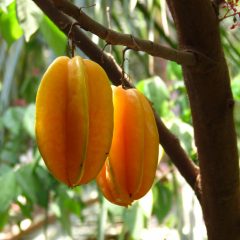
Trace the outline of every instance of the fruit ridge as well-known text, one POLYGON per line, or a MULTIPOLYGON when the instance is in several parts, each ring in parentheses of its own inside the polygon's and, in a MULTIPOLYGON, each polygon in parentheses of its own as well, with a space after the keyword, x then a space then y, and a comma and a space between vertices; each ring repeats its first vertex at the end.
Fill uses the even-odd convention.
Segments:
POLYGON ((128 206, 135 200, 139 199, 147 193, 151 187, 154 180, 156 170, 158 161, 159 139, 157 128, 152 109, 146 98, 137 89, 131 89, 125 90, 120 86, 118 87, 113 87, 114 122, 114 126, 112 143, 109 155, 104 165, 97 178, 98 185, 104 196, 111 202, 123 206, 128 206))
POLYGON ((110 148, 113 130, 113 115, 112 92, 108 78, 104 70, 96 63, 92 61, 84 59, 78 56, 70 58, 63 56, 54 60, 45 73, 42 79, 37 93, 36 102, 36 118, 35 127, 37 144, 43 159, 48 168, 55 178, 71 187, 89 182, 96 177, 103 165, 110 148))

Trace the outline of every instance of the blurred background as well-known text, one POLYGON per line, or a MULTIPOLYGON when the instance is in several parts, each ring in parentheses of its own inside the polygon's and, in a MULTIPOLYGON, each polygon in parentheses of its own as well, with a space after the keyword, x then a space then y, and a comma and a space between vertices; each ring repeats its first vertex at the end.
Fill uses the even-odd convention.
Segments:
MULTIPOLYGON (((41 11, 31 0, 1 0, 0 5, 0 240, 27 239, 89 239, 130 239, 203 240, 207 238, 199 204, 191 189, 180 175, 160 146, 159 164, 154 185, 147 195, 128 208, 118 207, 106 201, 98 190, 94 181, 89 184, 71 189, 55 180, 48 171, 42 160, 36 145, 34 129, 35 102, 36 92, 42 76, 47 67, 57 56, 69 54, 66 37, 41 11)), ((130 50, 126 52, 125 70, 129 77, 131 82, 151 100, 157 112, 171 131, 178 136, 183 147, 192 159, 197 163, 196 149, 193 140, 193 131, 189 106, 180 66, 173 62, 153 57, 141 52, 135 52, 130 50)), ((110 28, 123 33, 129 33, 137 37, 150 40, 177 49, 177 42, 175 28, 165 0, 81 0, 73 2, 80 7, 87 7, 82 10, 92 18, 110 28)), ((232 81, 231 85, 236 102, 235 109, 235 117, 238 136, 240 136, 240 76, 239 70, 240 54, 240 34, 237 27, 232 27, 239 19, 227 18, 221 22, 221 37, 232 81)), ((118 63, 122 63, 122 46, 107 46, 104 51, 112 54, 118 63)), ((87 33, 94 43, 103 48, 106 43, 94 35, 87 33)), ((224 16, 226 9, 221 7, 220 16, 224 16)), ((87 58, 78 48, 77 54, 87 58)))

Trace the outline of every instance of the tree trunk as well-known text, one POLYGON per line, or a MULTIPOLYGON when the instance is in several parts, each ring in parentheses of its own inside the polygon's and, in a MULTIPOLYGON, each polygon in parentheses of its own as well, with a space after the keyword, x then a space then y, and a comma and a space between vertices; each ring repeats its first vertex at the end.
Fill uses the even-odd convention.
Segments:
POLYGON ((219 30, 219 22, 210 0, 167 0, 171 12, 176 25, 180 49, 194 52, 198 59, 198 63, 194 66, 183 66, 184 79, 191 107, 193 124, 200 168, 202 193, 201 198, 201 202, 209 240, 240 240, 240 210, 239 167, 236 137, 233 118, 233 111, 234 103, 230 87, 230 79, 221 44, 219 30))

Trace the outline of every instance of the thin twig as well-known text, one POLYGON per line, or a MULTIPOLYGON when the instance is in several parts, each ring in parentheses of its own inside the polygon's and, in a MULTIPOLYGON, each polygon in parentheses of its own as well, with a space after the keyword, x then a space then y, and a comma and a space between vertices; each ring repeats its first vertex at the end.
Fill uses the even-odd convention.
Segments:
POLYGON ((229 11, 223 16, 223 17, 219 19, 219 22, 224 20, 225 19, 230 18, 228 17, 233 17, 237 15, 240 15, 240 12, 237 12, 227 15, 229 11))

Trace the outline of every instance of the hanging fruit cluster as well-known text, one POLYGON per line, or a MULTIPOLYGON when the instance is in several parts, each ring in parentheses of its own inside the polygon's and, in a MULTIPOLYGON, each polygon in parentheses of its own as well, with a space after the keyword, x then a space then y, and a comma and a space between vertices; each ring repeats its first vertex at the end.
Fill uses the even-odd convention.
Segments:
POLYGON ((128 206, 135 200, 144 196, 151 187, 154 179, 158 160, 158 146, 159 138, 153 112, 149 103, 141 93, 134 89, 125 90, 121 87, 111 87, 105 71, 95 62, 77 56, 72 58, 64 57, 57 58, 49 67, 43 77, 38 90, 36 101, 36 139, 41 154, 46 165, 55 178, 71 187, 84 184, 96 178, 99 187, 105 197, 113 203, 124 206, 128 206))

